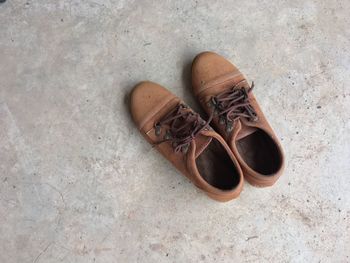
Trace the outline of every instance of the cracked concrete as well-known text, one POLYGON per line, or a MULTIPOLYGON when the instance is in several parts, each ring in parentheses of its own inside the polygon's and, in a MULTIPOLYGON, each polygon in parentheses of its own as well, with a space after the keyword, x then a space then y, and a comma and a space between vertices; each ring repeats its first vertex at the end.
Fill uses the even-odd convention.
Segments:
POLYGON ((0 154, 0 262, 252 262, 350 262, 350 110, 350 32, 349 25, 350 3, 344 0, 332 1, 249 1, 112 1, 90 0, 52 1, 27 1, 9 0, 0 5, 0 154), (190 63, 194 56, 204 50, 213 50, 229 58, 256 84, 255 94, 281 140, 286 153, 287 165, 285 173, 274 187, 259 190, 246 184, 239 199, 223 204, 212 201, 196 189, 143 140, 132 123, 128 109, 128 92, 140 80, 152 80, 167 87, 194 108, 199 109, 190 91, 190 63))

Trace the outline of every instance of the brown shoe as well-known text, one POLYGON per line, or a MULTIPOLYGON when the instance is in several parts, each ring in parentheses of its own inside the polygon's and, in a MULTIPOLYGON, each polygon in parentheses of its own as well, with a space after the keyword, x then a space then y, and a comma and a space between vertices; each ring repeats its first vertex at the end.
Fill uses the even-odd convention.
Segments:
POLYGON ((245 76, 230 62, 218 54, 211 52, 203 52, 194 59, 192 67, 192 83, 194 93, 207 113, 212 119, 213 125, 216 129, 224 138, 230 147, 240 164, 245 178, 253 185, 263 187, 273 185, 282 173, 284 165, 284 158, 281 146, 276 136, 262 112, 252 92, 254 84, 250 86, 245 76))
POLYGON ((199 188, 206 192, 209 197, 219 201, 228 201, 238 196, 241 191, 243 183, 243 176, 238 162, 233 155, 223 138, 210 127, 200 116, 185 105, 180 99, 163 87, 157 84, 150 82, 142 82, 135 87, 131 95, 131 111, 133 118, 141 133, 146 139, 150 143, 161 153, 184 175, 188 178, 199 188))

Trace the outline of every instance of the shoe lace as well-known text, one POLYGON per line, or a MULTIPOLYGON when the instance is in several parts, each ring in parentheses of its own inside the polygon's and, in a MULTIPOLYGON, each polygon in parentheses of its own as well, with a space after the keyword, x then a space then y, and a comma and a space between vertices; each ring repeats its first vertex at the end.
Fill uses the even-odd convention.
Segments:
POLYGON ((219 125, 226 125, 226 131, 230 133, 233 129, 233 123, 240 118, 246 118, 250 121, 257 121, 258 117, 256 112, 250 103, 248 95, 254 88, 254 82, 252 82, 251 86, 247 88, 245 87, 239 87, 240 84, 246 80, 242 80, 233 86, 233 87, 214 96, 208 101, 208 106, 212 107, 213 109, 210 119, 215 115, 218 115, 219 119, 219 125))
POLYGON ((167 114, 159 121, 154 125, 156 137, 161 135, 162 127, 167 124, 169 127, 166 131, 163 139, 155 143, 157 145, 167 141, 171 141, 173 148, 176 153, 180 151, 186 153, 189 147, 191 141, 195 138, 198 133, 207 128, 211 120, 210 118, 206 123, 203 119, 202 120, 199 114, 192 111, 184 104, 180 103, 172 110, 167 114))

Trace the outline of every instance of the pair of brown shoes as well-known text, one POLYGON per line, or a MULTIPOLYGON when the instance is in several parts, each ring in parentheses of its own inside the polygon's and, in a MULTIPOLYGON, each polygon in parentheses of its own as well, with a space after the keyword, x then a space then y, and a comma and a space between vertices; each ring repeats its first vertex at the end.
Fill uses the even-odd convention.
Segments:
POLYGON ((236 67, 223 57, 213 52, 203 52, 194 59, 192 66, 192 78, 193 92, 208 115, 208 121, 204 120, 181 100, 162 86, 151 82, 142 82, 135 87, 131 96, 131 110, 133 118, 143 136, 183 174, 210 197, 219 201, 228 201, 239 196, 242 189, 244 178, 251 184, 255 186, 264 187, 273 185, 281 174, 284 166, 284 158, 280 143, 261 110, 252 92, 253 84, 249 85, 246 78, 236 67), (213 125, 214 129, 209 125, 213 125))

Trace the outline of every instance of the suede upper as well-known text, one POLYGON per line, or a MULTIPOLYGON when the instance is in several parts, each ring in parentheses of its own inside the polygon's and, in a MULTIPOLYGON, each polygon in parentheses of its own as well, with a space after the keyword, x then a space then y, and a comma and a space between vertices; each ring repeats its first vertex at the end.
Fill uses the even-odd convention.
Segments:
MULTIPOLYGON (((178 105, 183 102, 169 91, 163 87, 155 83, 149 82, 140 82, 134 89, 131 95, 131 102, 130 104, 132 116, 137 126, 141 133, 146 139, 150 143, 184 175, 188 178, 198 187, 205 191, 211 197, 219 201, 228 201, 238 196, 242 188, 243 182, 243 176, 237 160, 233 155, 229 147, 221 136, 208 126, 195 136, 191 142, 187 152, 175 152, 171 141, 167 141, 158 144, 158 142, 165 138, 167 129, 169 129, 168 125, 157 134, 155 126, 157 122, 169 113, 178 105), (225 162, 222 162, 223 158, 220 160, 212 161, 209 156, 213 156, 213 152, 219 152, 223 157, 226 156, 225 162), (230 167, 230 169, 221 169, 225 167, 230 167)), ((193 112, 190 108, 189 111, 193 112)))
MULTIPOLYGON (((279 141, 264 115, 254 95, 250 91, 248 98, 250 104, 257 114, 257 121, 251 121, 244 117, 234 120, 233 129, 229 130, 220 122, 220 118, 214 114, 212 123, 218 132, 223 136, 241 165, 245 178, 251 183, 257 186, 270 186, 277 180, 282 173, 284 165, 284 158, 281 146, 279 141)), ((192 80, 193 92, 208 115, 213 114, 213 107, 209 106, 212 98, 225 91, 235 88, 245 88, 249 90, 250 86, 245 76, 239 71, 237 67, 221 56, 212 52, 203 52, 194 59, 192 67, 192 80)))

